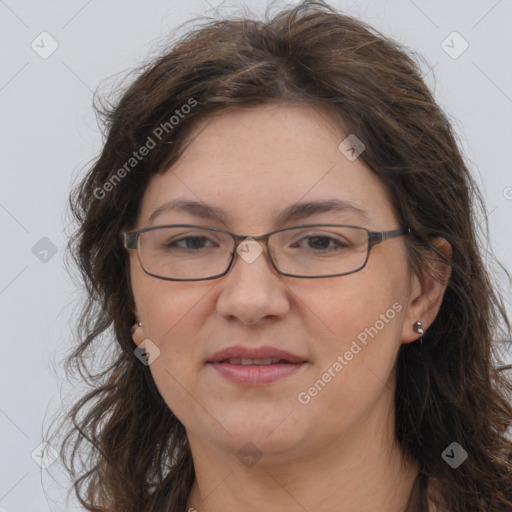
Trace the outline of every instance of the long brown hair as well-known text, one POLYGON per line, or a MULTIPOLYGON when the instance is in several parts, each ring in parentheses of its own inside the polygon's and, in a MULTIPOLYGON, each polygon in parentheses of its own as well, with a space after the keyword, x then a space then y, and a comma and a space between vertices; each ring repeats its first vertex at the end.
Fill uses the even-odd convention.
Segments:
POLYGON ((294 102, 326 108, 367 146, 360 157, 389 190, 400 221, 413 229, 406 242, 411 268, 419 272, 435 251, 431 240, 442 236, 452 245, 451 275, 439 314, 420 342, 401 346, 397 362, 396 413, 396 437, 404 452, 416 460, 420 470, 406 512, 427 511, 427 482, 436 480, 440 509, 453 512, 512 510, 512 443, 506 432, 512 424, 512 384, 500 370, 499 348, 510 341, 510 325, 496 284, 491 280, 479 248, 488 233, 479 224, 478 212, 485 212, 481 196, 462 157, 450 123, 423 81, 416 57, 363 22, 342 14, 321 1, 307 1, 259 21, 247 18, 207 20, 135 71, 136 76, 113 103, 95 104, 106 137, 100 154, 70 197, 71 210, 80 227, 69 241, 69 250, 85 284, 87 296, 78 325, 78 344, 67 360, 67 372, 77 369, 92 387, 67 413, 60 454, 74 482, 73 488, 81 503, 90 511, 184 511, 195 474, 185 429, 162 399, 148 369, 135 357, 130 328, 135 321, 127 255, 119 243, 119 233, 136 222, 142 197, 151 176, 165 171, 183 153, 185 137, 205 115, 274 102, 294 102), (470 454, 466 462, 453 470, 440 455, 455 440, 470 454), (105 340, 111 340, 108 365, 93 372, 87 354, 105 352, 105 340), (133 152, 150 141, 155 143, 146 156, 133 162, 133 152))

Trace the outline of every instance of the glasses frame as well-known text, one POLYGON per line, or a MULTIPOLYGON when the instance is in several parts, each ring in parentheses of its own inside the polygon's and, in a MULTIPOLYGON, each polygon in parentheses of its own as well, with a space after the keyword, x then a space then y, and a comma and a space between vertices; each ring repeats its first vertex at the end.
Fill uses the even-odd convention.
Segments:
POLYGON ((386 231, 372 231, 366 228, 359 226, 343 224, 328 224, 318 223, 316 224, 307 224, 278 229, 262 235, 256 236, 236 234, 223 229, 207 226, 192 224, 177 224, 153 226, 143 228, 133 231, 127 231, 120 234, 123 247, 127 250, 133 250, 137 251, 137 255, 140 263, 145 273, 159 279, 173 281, 199 281, 215 279, 222 277, 227 274, 233 265, 238 246, 249 237, 256 241, 262 241, 266 248, 266 256, 276 271, 280 274, 286 276, 300 278, 315 278, 336 277, 355 273, 363 269, 366 265, 368 261, 371 249, 378 244, 395 237, 409 235, 411 231, 410 227, 386 231), (275 264, 270 250, 268 246, 269 237, 275 233, 281 232, 294 229, 316 227, 323 227, 344 227, 360 229, 366 231, 368 236, 367 243, 367 253, 364 263, 357 269, 342 273, 318 276, 304 276, 286 273, 279 270, 275 264), (163 277, 152 273, 146 270, 142 262, 139 250, 139 238, 141 234, 150 231, 163 228, 171 228, 174 227, 187 227, 203 229, 224 233, 229 235, 233 238, 234 246, 228 266, 224 272, 207 278, 173 278, 163 277))

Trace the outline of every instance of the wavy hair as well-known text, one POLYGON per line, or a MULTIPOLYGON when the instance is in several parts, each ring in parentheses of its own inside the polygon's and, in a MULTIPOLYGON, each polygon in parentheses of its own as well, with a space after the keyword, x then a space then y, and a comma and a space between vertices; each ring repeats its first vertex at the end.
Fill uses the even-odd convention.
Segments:
POLYGON ((83 178, 70 194, 70 209, 78 225, 67 247, 87 293, 77 326, 76 345, 66 359, 66 372, 77 370, 91 388, 72 405, 61 426, 60 454, 80 502, 88 511, 131 512, 184 512, 195 473, 185 429, 160 396, 149 369, 136 358, 130 329, 135 320, 128 256, 119 242, 120 231, 134 226, 148 181, 155 173, 164 173, 183 153, 186 137, 203 117, 251 106, 292 102, 325 109, 367 146, 360 157, 388 189, 401 224, 411 226, 412 236, 406 238, 409 264, 419 274, 435 258, 441 258, 431 241, 442 236, 452 245, 451 273, 440 311, 420 343, 401 345, 397 360, 396 411, 396 438, 404 453, 418 462, 419 471, 406 512, 427 512, 430 501, 446 512, 503 512, 512 510, 512 442, 507 430, 512 426, 512 385, 500 358, 501 348, 510 346, 510 325, 497 284, 492 280, 482 250, 488 237, 483 200, 460 151, 451 124, 423 80, 418 57, 363 22, 340 12, 320 0, 309 0, 259 20, 244 16, 217 20, 208 18, 134 70, 114 101, 95 101, 94 106, 103 130, 103 147, 83 178), (469 458, 454 471, 440 455, 455 440, 469 452, 469 458), (149 136, 157 144, 133 166, 133 152, 147 143, 149 136), (99 369, 87 358, 89 353, 106 354, 107 365, 99 369), (435 497, 426 486, 430 480, 438 484, 435 497))

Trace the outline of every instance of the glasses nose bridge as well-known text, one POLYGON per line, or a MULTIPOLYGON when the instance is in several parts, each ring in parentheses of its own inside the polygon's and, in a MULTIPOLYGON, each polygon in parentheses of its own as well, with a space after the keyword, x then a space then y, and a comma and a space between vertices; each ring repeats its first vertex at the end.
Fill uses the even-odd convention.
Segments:
POLYGON ((254 236, 250 235, 243 235, 232 233, 230 234, 234 241, 234 245, 232 257, 229 267, 230 269, 234 262, 236 254, 238 253, 237 249, 242 243, 248 239, 251 239, 259 243, 263 241, 263 251, 266 255, 266 257, 273 268, 275 268, 275 264, 269 247, 269 240, 273 232, 271 232, 261 235, 254 236))
POLYGON ((261 235, 254 236, 250 235, 243 235, 232 233, 229 234, 233 237, 235 244, 235 249, 244 241, 248 239, 252 239, 258 242, 261 240, 265 246, 267 246, 268 249, 268 241, 270 237, 272 234, 272 232, 271 232, 261 235))

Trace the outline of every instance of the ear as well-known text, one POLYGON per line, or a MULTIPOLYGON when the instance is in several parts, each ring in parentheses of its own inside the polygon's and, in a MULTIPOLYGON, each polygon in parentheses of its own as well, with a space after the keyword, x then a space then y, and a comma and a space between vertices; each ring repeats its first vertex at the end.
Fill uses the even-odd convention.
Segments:
POLYGON ((138 325, 138 323, 135 323, 132 328, 132 339, 137 346, 140 346, 142 342, 146 339, 146 337, 144 333, 143 327, 138 325))
POLYGON ((146 339, 142 325, 139 325, 140 321, 140 316, 136 307, 134 309, 134 314, 136 321, 132 327, 132 339, 137 346, 141 345, 142 341, 146 339))
POLYGON ((451 261, 452 249, 448 241, 443 238, 436 238, 433 242, 434 249, 430 250, 425 260, 425 266, 420 275, 414 274, 411 281, 411 291, 405 315, 401 339, 402 343, 410 343, 421 337, 413 328, 414 322, 422 321, 424 333, 435 319, 439 311, 451 273, 451 266, 443 261, 440 255, 447 261, 451 261))

